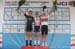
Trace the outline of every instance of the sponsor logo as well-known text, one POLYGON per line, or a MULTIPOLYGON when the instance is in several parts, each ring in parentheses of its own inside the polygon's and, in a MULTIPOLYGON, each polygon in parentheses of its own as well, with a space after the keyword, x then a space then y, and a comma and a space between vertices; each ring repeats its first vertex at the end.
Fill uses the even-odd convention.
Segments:
POLYGON ((60 2, 56 5, 61 6, 71 6, 75 7, 75 1, 71 1, 67 2, 63 1, 64 2, 60 2))

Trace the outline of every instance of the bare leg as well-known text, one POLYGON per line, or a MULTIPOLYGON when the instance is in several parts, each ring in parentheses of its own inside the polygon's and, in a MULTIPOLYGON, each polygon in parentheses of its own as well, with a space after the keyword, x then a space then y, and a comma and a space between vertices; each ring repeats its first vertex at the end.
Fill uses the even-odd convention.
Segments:
POLYGON ((37 33, 38 32, 34 32, 34 45, 36 45, 37 33))
POLYGON ((48 40, 48 35, 45 35, 45 46, 48 46, 48 42, 47 44, 48 40))
POLYGON ((28 46, 28 32, 26 32, 26 46, 28 46))
POLYGON ((40 32, 37 32, 38 41, 38 45, 40 45, 40 32))
POLYGON ((44 46, 44 41, 45 43, 44 37, 46 36, 42 35, 42 46, 44 46))
POLYGON ((29 33, 30 37, 30 46, 32 46, 32 32, 29 32, 30 34, 29 33))

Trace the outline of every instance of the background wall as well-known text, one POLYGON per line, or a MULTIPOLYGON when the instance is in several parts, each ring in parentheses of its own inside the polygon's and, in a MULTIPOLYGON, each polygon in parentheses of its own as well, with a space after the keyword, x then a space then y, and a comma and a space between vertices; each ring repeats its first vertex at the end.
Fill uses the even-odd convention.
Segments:
MULTIPOLYGON (((69 6, 70 7, 70 16, 71 16, 71 32, 72 34, 75 34, 75 31, 74 28, 75 28, 74 17, 75 16, 74 12, 75 13, 75 10, 74 9, 75 7, 69 6)), ((2 16, 0 20, 1 23, 2 23, 2 17, 3 17, 3 8, 4 6, 3 5, 4 5, 4 1, 2 0, 2 1, 0 0, 0 6, 1 8, 0 8, 1 9, 0 12, 1 13, 0 16, 2 16)), ((50 3, 47 5, 52 6, 52 2, 51 2, 52 0, 49 1, 50 3)), ((69 2, 70 0, 58 0, 59 3, 60 1, 66 1, 69 2)), ((5 1, 10 1, 10 0, 5 0, 5 1)), ((15 0, 11 0, 11 1, 15 1, 15 0)), ((35 4, 35 6, 37 5, 35 4)), ((38 5, 39 7, 40 5, 38 5)), ((0 29, 1 31, 2 29, 0 29)), ((27 0, 28 1, 28 0, 27 0)), ((33 0, 32 0, 33 1, 33 0)), ((40 0, 41 1, 41 0, 40 0)), ((72 0, 71 0, 72 1, 72 0)), ((32 6, 32 5, 31 5, 32 6)), ((2 27, 1 27, 2 28, 2 27)))
MULTIPOLYGON (((71 32, 67 34, 64 34, 64 33, 60 34, 60 33, 57 33, 55 34, 53 42, 52 41, 49 41, 49 46, 51 46, 51 48, 57 49, 58 48, 58 49, 63 49, 64 48, 64 49, 70 49, 70 39, 75 39, 74 35, 75 36, 75 22, 74 22, 75 21, 75 18, 74 17, 75 17, 75 7, 72 7, 72 6, 66 6, 70 8, 70 24, 71 24, 71 32), (70 36, 70 35, 72 35, 70 36), (58 43, 60 43, 58 44, 58 43), (59 40, 58 39, 59 39, 59 40), (51 42, 52 42, 52 43, 51 42)), ((5 34, 3 33, 2 28, 4 22, 3 23, 4 7, 5 7, 5 3, 4 3, 5 1, 15 1, 15 0, 0 0, 0 8, 1 10, 0 10, 0 31, 2 36, 3 35, 3 48, 8 48, 8 49, 14 47, 14 48, 21 48, 22 45, 25 45, 25 41, 24 40, 25 37, 24 37, 25 34, 22 33, 22 34, 17 34, 16 32, 15 34, 10 34, 9 33, 7 34, 6 33, 5 34), (13 41, 14 43, 12 44, 13 41), (14 45, 16 45, 16 47, 14 45), (19 36, 21 36, 19 37, 19 36), (8 38, 8 37, 10 37, 8 38), (20 40, 22 40, 20 41, 20 40), (6 42, 6 41, 8 41, 6 42), (9 43, 7 44, 7 43, 9 43), (11 47, 11 46, 13 46, 11 47), (3 34, 2 33, 3 33, 3 34), (16 38, 15 38, 16 37, 16 38)), ((46 4, 48 7, 52 7, 52 0, 38 0, 38 1, 49 1, 49 3, 46 4)), ((29 6, 26 6, 26 7, 36 7, 36 5, 38 5, 37 7, 40 7, 40 4, 37 3, 37 4, 34 3, 33 5, 32 3, 29 3, 30 5, 29 6)), ((65 1, 65 2, 68 2, 73 0, 58 0, 59 3, 60 1, 65 1)), ((51 40, 51 38, 52 38, 53 34, 49 34, 49 37, 50 37, 49 40, 51 40)), ((75 49, 75 46, 73 46, 71 47, 72 49, 75 49)), ((74 41, 72 42, 71 43, 75 43, 74 41)), ((18 6, 16 5, 15 7, 18 6)), ((27 0, 28 2, 29 0, 27 0)), ((32 2, 33 0, 31 0, 32 2)), ((25 7, 23 6, 23 7, 25 7)), ((37 1, 37 0, 36 1, 37 1)))

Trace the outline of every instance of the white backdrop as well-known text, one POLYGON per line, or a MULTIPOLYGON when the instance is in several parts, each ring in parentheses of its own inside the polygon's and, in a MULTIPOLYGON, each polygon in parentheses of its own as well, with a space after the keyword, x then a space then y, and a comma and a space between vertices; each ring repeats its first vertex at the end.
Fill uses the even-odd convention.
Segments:
MULTIPOLYGON (((71 23, 71 33, 74 34, 75 34, 75 21, 74 23, 75 19, 75 7, 70 7, 70 11, 71 23)), ((2 23, 3 11, 3 7, 4 1, 15 1, 13 0, 1 0, 3 1, 0 0, 0 32, 2 32, 2 23)), ((50 6, 52 5, 52 3, 51 1, 53 0, 45 0, 50 2, 50 4, 47 5, 50 6)), ((63 1, 67 1, 67 2, 71 0, 58 0, 58 2, 63 1)), ((31 4, 30 6, 34 5, 35 4, 31 4)), ((39 0, 37 1, 41 1, 43 0, 39 0)), ((32 1, 34 0, 30 0, 32 1)), ((27 0, 27 1, 28 1, 29 0, 27 0)), ((36 4, 35 5, 36 7, 36 4)), ((39 7, 39 4, 38 5, 39 7)))

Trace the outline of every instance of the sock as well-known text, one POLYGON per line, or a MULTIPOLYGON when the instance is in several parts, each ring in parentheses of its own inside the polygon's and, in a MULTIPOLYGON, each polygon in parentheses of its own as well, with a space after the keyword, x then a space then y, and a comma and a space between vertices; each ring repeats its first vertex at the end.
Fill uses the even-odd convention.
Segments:
POLYGON ((36 45, 36 40, 34 40, 34 44, 36 45))
POLYGON ((28 46, 28 40, 26 40, 26 46, 28 46))
POLYGON ((47 42, 45 42, 45 46, 48 46, 47 42))
POLYGON ((40 45, 40 41, 38 41, 38 45, 40 45))
POLYGON ((32 40, 30 40, 30 46, 32 46, 32 40))

